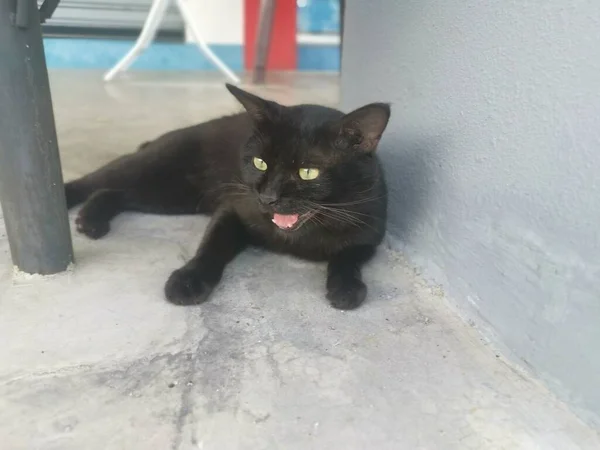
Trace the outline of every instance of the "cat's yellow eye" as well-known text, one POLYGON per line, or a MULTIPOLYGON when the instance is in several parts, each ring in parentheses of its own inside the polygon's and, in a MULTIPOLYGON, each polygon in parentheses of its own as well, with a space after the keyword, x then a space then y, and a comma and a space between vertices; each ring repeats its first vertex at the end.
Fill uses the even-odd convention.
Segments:
POLYGON ((267 167, 267 163, 263 160, 257 157, 254 157, 253 159, 253 163, 256 168, 261 171, 266 171, 268 166, 267 167))
POLYGON ((299 169, 299 175, 302 180, 304 180, 308 181, 316 179, 319 175, 320 171, 316 168, 303 168, 299 169))

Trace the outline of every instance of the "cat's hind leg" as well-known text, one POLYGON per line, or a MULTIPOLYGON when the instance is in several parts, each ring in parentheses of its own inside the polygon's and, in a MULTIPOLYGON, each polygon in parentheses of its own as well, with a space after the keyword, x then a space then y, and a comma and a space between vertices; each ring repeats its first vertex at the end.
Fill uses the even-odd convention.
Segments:
POLYGON ((180 215, 210 213, 213 209, 212 203, 204 198, 191 186, 173 181, 169 185, 150 188, 148 185, 140 185, 136 188, 119 189, 115 188, 101 188, 96 190, 87 199, 80 210, 76 219, 76 227, 78 231, 92 239, 98 239, 109 233, 111 220, 122 212, 129 211, 151 214, 174 215, 180 215))
POLYGON ((95 192, 89 197, 80 210, 76 219, 76 227, 79 232, 92 239, 98 239, 106 235, 110 229, 110 221, 117 215, 125 210, 125 200, 126 192, 122 190, 110 189, 100 189, 95 192))
POLYGON ((73 208, 86 201, 93 192, 83 181, 82 179, 77 180, 65 183, 65 194, 68 211, 73 208))

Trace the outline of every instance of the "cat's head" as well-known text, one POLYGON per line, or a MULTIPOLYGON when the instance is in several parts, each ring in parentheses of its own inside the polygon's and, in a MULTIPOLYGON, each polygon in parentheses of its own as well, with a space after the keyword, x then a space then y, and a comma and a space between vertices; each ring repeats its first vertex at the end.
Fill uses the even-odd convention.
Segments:
POLYGON ((382 103, 371 103, 346 115, 335 109, 314 105, 300 105, 287 107, 249 93, 231 85, 227 85, 228 89, 245 108, 254 124, 254 132, 247 142, 242 153, 242 173, 244 183, 250 188, 263 211, 272 216, 272 220, 281 230, 294 231, 307 222, 323 222, 334 216, 342 217, 347 208, 340 208, 338 212, 335 205, 366 203, 373 194, 373 185, 379 181, 380 173, 374 152, 390 118, 390 105, 382 103))

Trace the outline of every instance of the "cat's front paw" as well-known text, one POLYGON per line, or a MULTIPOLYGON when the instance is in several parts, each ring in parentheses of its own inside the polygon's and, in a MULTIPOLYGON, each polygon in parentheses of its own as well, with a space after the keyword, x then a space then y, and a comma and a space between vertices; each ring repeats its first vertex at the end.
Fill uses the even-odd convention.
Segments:
POLYGON ((331 276, 327 282, 327 298, 333 308, 344 310, 350 310, 358 308, 365 301, 367 290, 366 286, 360 279, 349 277, 341 277, 331 276))
POLYGON ((200 270, 184 267, 173 272, 169 278, 165 286, 165 295, 168 301, 176 305, 181 305, 185 306, 201 304, 207 300, 214 289, 215 285, 205 280, 200 270))

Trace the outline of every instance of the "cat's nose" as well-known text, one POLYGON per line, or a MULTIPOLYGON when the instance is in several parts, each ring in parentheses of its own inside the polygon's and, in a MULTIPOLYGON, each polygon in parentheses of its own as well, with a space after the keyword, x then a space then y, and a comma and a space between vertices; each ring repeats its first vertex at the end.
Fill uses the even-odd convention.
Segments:
POLYGON ((277 203, 278 199, 277 195, 275 193, 268 192, 259 194, 259 200, 262 204, 266 205, 271 206, 277 203))

